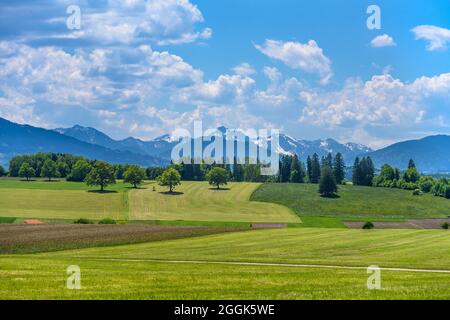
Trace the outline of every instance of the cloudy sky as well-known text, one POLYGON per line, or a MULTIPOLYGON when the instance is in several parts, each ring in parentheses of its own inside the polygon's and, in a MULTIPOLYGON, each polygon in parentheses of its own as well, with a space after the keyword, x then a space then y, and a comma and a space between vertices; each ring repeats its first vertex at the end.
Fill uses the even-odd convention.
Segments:
POLYGON ((0 5, 0 116, 13 121, 51 128, 78 124, 95 127, 116 138, 134 136, 147 140, 181 127, 191 129, 193 120, 202 120, 206 127, 227 126, 231 128, 276 128, 296 138, 311 139, 332 137, 343 142, 358 142, 377 148, 397 141, 435 134, 450 134, 450 1, 446 0, 378 0, 374 1, 354 0, 341 1, 331 0, 300 1, 296 0, 77 0, 22 0, 4 1, 0 5), (381 29, 370 30, 367 26, 367 7, 374 4, 381 8, 381 29), (70 5, 80 7, 80 28, 68 29, 76 25, 70 5))

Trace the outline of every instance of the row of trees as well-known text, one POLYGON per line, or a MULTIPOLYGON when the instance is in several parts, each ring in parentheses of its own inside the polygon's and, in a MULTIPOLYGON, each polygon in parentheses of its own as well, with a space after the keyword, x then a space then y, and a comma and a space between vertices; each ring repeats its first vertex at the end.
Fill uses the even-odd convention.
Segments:
POLYGON ((402 173, 398 168, 394 168, 387 164, 383 165, 379 175, 373 178, 372 185, 376 187, 380 187, 397 188, 409 190, 415 190, 415 195, 419 191, 425 193, 431 193, 436 196, 444 197, 450 200, 450 183, 448 179, 444 178, 436 179, 430 176, 421 175, 418 170, 413 160, 411 159, 408 164, 408 168, 402 173))

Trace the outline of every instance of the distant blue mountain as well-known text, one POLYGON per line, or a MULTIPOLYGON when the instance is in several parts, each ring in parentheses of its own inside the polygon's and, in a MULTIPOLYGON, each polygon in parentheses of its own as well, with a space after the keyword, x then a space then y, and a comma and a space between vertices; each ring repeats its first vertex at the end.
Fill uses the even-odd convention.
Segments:
POLYGON ((417 167, 421 172, 428 173, 450 173, 450 136, 446 135, 437 135, 435 136, 429 136, 419 140, 411 140, 397 143, 376 151, 367 154, 372 158, 377 168, 379 168, 386 163, 404 170, 407 167, 409 159, 413 159, 417 167))
POLYGON ((115 150, 107 147, 79 140, 74 138, 57 132, 27 125, 22 125, 14 123, 0 117, 0 161, 5 167, 13 156, 23 154, 29 154, 39 152, 69 153, 84 156, 90 159, 104 160, 113 163, 122 164, 129 163, 138 164, 142 166, 153 166, 167 164, 168 162, 156 157, 135 153, 128 151, 115 150))
POLYGON ((54 130, 57 132, 72 137, 79 140, 109 148, 114 150, 127 151, 144 155, 156 157, 163 159, 166 161, 170 161, 171 150, 177 142, 171 141, 169 135, 162 136, 150 141, 144 141, 131 137, 121 140, 115 140, 94 128, 76 125, 70 128, 58 128, 54 130))

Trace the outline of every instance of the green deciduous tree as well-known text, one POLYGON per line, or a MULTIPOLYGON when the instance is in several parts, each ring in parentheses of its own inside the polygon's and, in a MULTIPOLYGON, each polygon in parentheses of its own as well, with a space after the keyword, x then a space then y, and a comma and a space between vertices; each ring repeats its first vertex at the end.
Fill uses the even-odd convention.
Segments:
POLYGON ((414 167, 410 167, 405 171, 403 175, 403 179, 407 182, 415 183, 420 180, 420 175, 416 168, 414 167))
POLYGON ((206 175, 206 177, 210 185, 214 185, 219 189, 220 189, 220 185, 226 185, 228 181, 229 176, 228 172, 224 169, 219 167, 213 167, 206 175))
POLYGON ((24 162, 20 167, 18 174, 21 177, 26 178, 26 179, 28 182, 30 178, 35 176, 35 170, 26 162, 24 162))
POLYGON ((0 177, 2 177, 6 175, 6 171, 0 164, 0 177))
POLYGON ((47 177, 50 182, 53 177, 59 177, 59 173, 57 165, 53 160, 49 159, 46 159, 41 169, 41 177, 47 177))
POLYGON ((80 182, 84 181, 86 177, 92 169, 92 167, 89 163, 89 162, 83 159, 79 159, 74 165, 71 172, 69 174, 66 179, 68 181, 80 182))
POLYGON ((103 161, 96 161, 93 167, 86 177, 85 181, 88 186, 100 186, 100 190, 103 191, 106 186, 116 183, 114 175, 114 171, 113 167, 109 164, 103 161))
POLYGON ((125 183, 129 183, 133 185, 135 189, 136 187, 144 181, 145 177, 145 170, 136 165, 132 165, 128 167, 128 168, 124 173, 123 175, 125 183))
POLYGON ((158 183, 162 186, 169 187, 169 192, 172 193, 174 188, 180 184, 181 182, 181 176, 179 172, 175 169, 171 167, 170 167, 161 174, 157 179, 158 183))

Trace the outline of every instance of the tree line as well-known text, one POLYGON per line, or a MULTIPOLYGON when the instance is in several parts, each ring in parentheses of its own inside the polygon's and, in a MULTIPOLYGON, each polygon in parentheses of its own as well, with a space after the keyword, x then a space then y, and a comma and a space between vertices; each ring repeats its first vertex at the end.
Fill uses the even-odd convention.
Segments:
MULTIPOLYGON (((233 165, 227 164, 205 164, 183 163, 170 165, 180 176, 179 180, 192 181, 210 181, 263 182, 296 183, 308 183, 319 184, 319 192, 323 195, 331 195, 337 191, 337 185, 347 183, 345 161, 341 154, 337 153, 334 158, 331 153, 321 158, 316 154, 308 156, 305 163, 299 159, 297 155, 285 155, 280 158, 280 167, 279 174, 275 176, 261 176, 261 164, 239 164, 234 161, 233 165), (209 174, 214 168, 221 168, 220 173, 209 174)), ((47 178, 50 182, 53 178, 64 178, 68 181, 85 182, 91 185, 98 185, 102 191, 107 185, 115 183, 116 179, 124 180, 136 187, 145 179, 156 180, 161 177, 167 168, 161 167, 150 167, 145 169, 135 165, 116 164, 112 165, 103 161, 91 160, 82 157, 69 154, 49 153, 35 153, 37 154, 15 156, 10 160, 9 173, 0 165, 0 176, 8 175, 12 177, 21 177, 27 180, 37 177, 47 178)), ((422 193, 429 193, 450 199, 450 181, 446 178, 436 179, 430 176, 421 175, 412 159, 409 161, 407 169, 402 171, 387 164, 383 165, 377 176, 374 164, 370 157, 357 157, 352 168, 352 183, 355 185, 396 188, 414 190, 415 194, 422 193)))
POLYGON ((418 195, 421 193, 430 193, 436 196, 444 197, 450 200, 450 181, 446 178, 442 178, 436 179, 430 176, 421 175, 417 168, 413 159, 410 159, 407 168, 403 173, 397 168, 392 167, 388 164, 384 164, 380 170, 380 174, 374 177, 372 183, 373 186, 377 187, 396 188, 408 190, 413 190, 413 194, 418 195))

